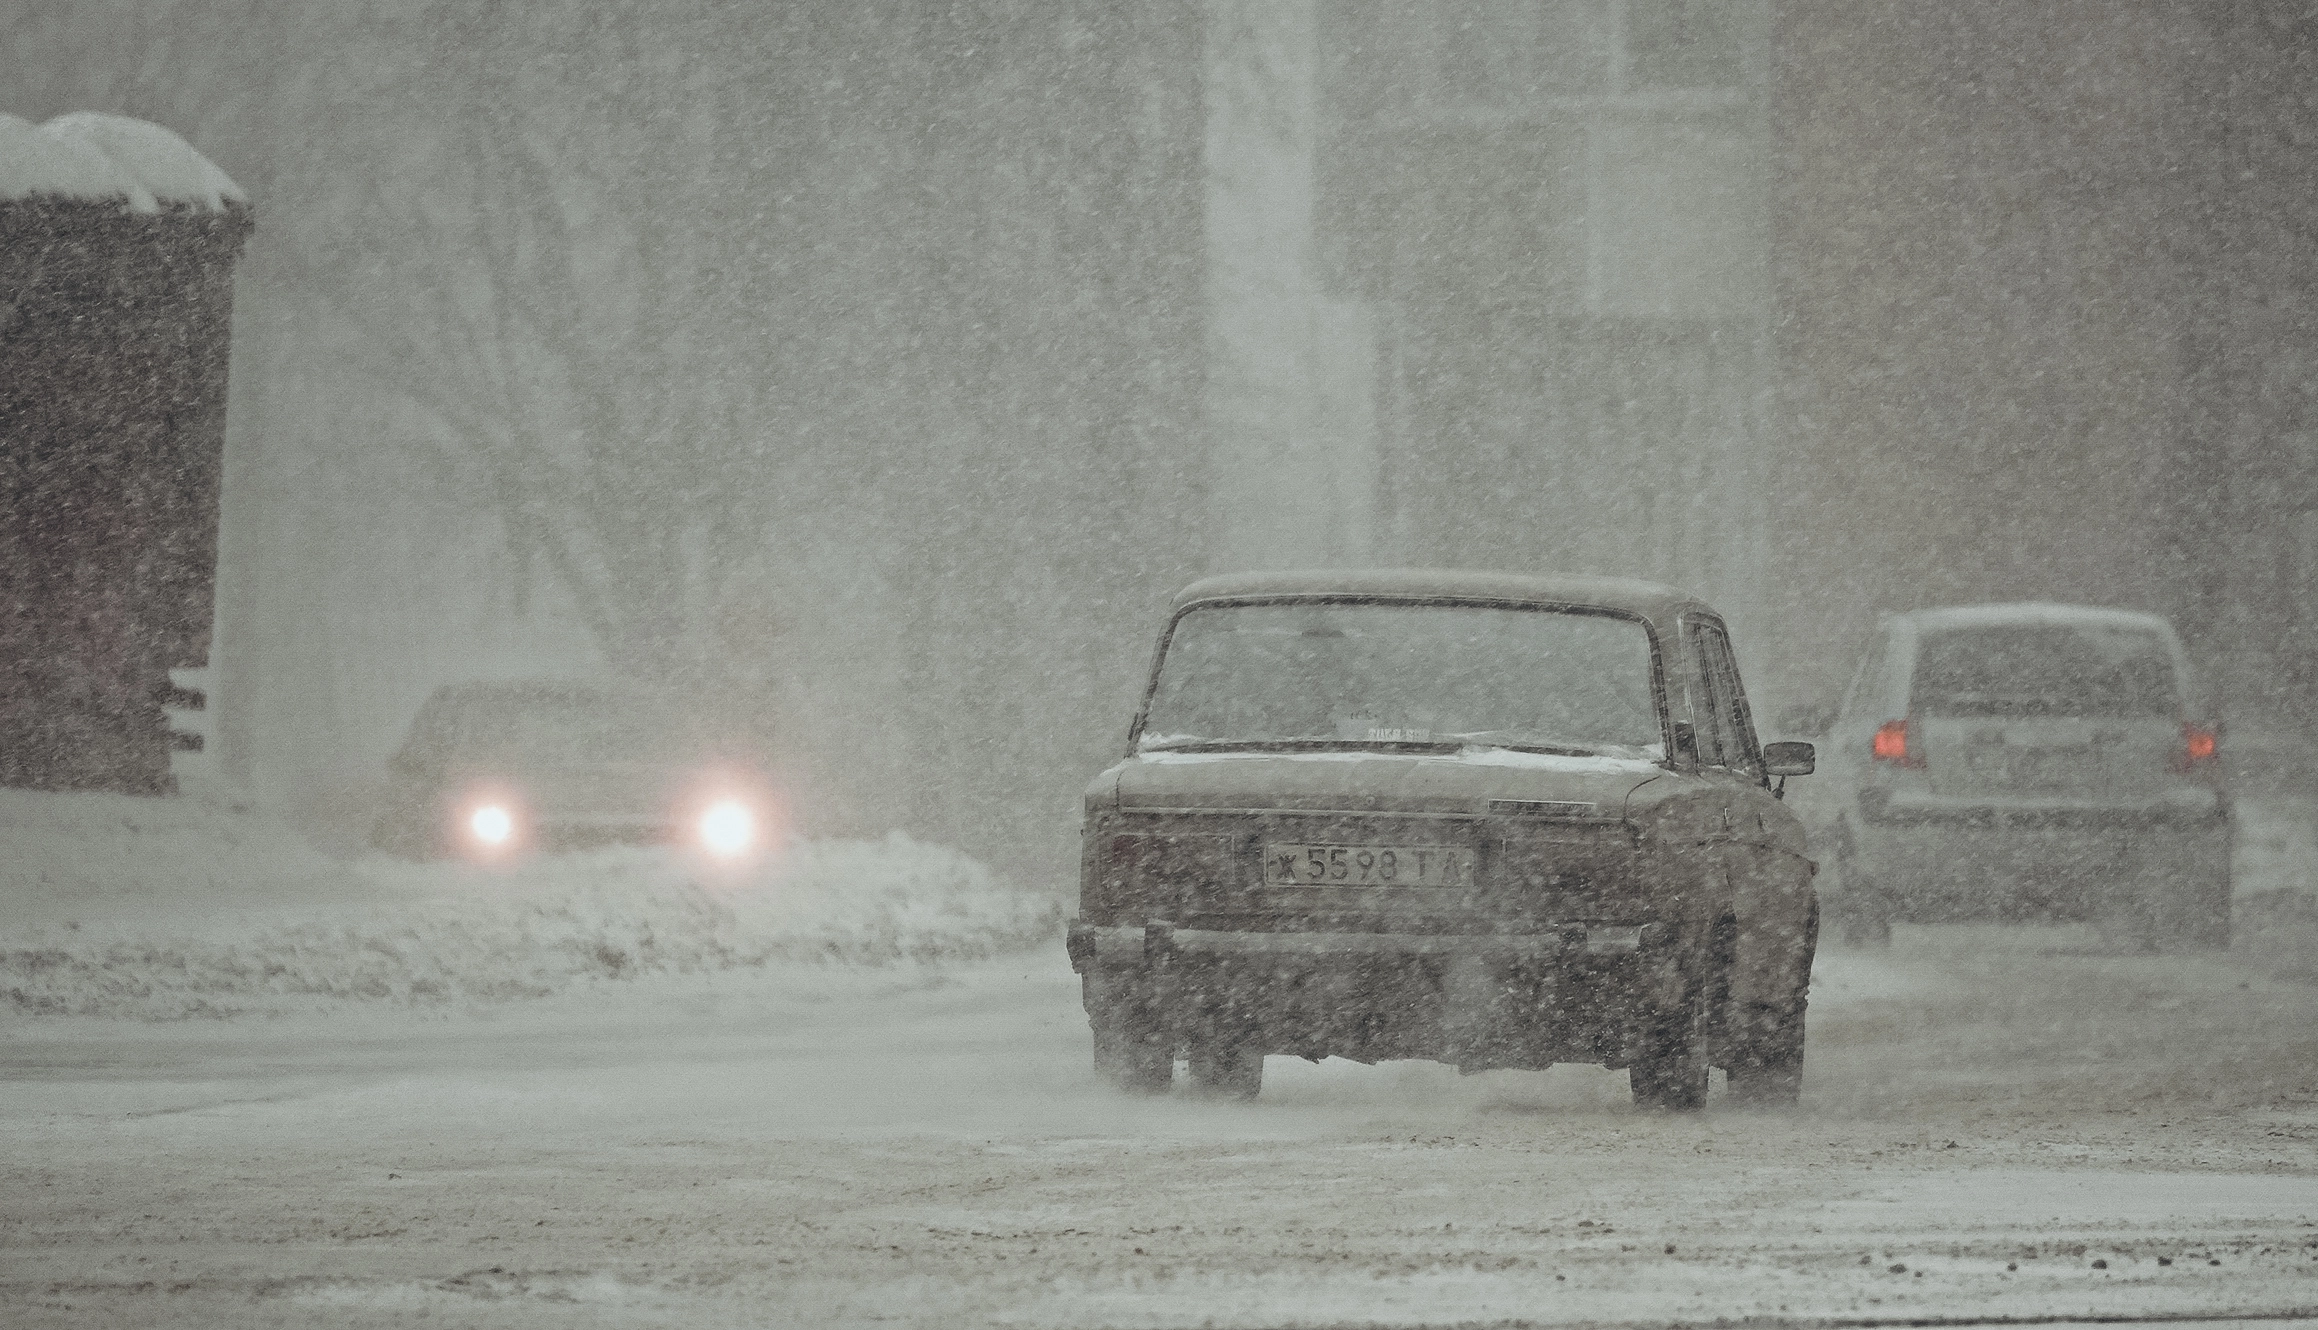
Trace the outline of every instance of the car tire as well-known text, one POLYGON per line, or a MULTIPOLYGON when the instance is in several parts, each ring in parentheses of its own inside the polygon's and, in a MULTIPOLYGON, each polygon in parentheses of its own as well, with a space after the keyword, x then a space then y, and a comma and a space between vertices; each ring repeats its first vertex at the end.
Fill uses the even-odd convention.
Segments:
POLYGON ((1150 1011, 1145 987, 1130 977, 1090 971, 1084 978, 1084 995, 1092 1034, 1094 1067, 1098 1075, 1120 1090, 1132 1093, 1165 1093, 1173 1078, 1173 1050, 1150 1011))
POLYGON ((2128 888, 2097 912, 2093 921, 2100 945, 2104 950, 2139 955, 2157 954, 2161 949, 2163 930, 2158 921, 2153 889, 2145 885, 2128 884, 2128 888))
POLYGON ((2225 842, 2216 865, 2205 866, 2191 876, 2183 905, 2179 938, 2184 949, 2195 951, 2227 951, 2232 942, 2234 883, 2225 842))
POLYGON ((1637 1108, 1679 1112, 1694 1111, 1702 1107, 1707 1095, 1709 1072, 1703 1016, 1703 994, 1694 993, 1691 999, 1675 1010, 1652 1013, 1642 1032, 1641 1045, 1629 1069, 1632 1097, 1637 1108))
POLYGON ((1727 1092, 1732 1102, 1759 1107, 1788 1107, 1799 1102, 1804 1062, 1805 1009, 1799 1004, 1787 1010, 1759 1009, 1750 1014, 1745 1031, 1727 1066, 1727 1092))
POLYGON ((2145 884, 2136 896, 2124 902, 2103 930, 2109 944, 2124 950, 2148 954, 2173 954, 2226 950, 2231 943, 2231 876, 2225 863, 2218 870, 2200 867, 2177 878, 2145 884))
POLYGON ((1260 1095, 1263 1073, 1263 1055, 1246 1042, 1210 1038, 1195 1040, 1191 1046, 1188 1068, 1192 1080, 1212 1095, 1251 1102, 1260 1095))
MULTIPOLYGON (((1809 974, 1819 938, 1821 911, 1814 899, 1804 926, 1804 949, 1799 980, 1780 1005, 1751 1004, 1744 1012, 1726 1007, 1722 1016, 1727 1095, 1735 1103, 1759 1107, 1790 1107, 1799 1102, 1803 1074, 1809 974)), ((1720 986, 1727 995, 1727 973, 1720 986)))

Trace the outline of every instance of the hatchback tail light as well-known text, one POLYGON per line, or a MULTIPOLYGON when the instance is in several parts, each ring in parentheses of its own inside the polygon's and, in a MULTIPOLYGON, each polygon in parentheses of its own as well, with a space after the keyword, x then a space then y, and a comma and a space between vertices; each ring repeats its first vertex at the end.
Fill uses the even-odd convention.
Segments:
POLYGON ((2181 770, 2199 772, 2210 770, 2218 766, 2218 733, 2214 728, 2193 722, 2184 722, 2181 728, 2183 743, 2180 761, 2181 770))
POLYGON ((1886 721, 1874 734, 1872 744, 1872 757, 1876 760, 1910 768, 1922 768, 1925 764, 1921 751, 1911 751, 1911 723, 1906 719, 1886 721))

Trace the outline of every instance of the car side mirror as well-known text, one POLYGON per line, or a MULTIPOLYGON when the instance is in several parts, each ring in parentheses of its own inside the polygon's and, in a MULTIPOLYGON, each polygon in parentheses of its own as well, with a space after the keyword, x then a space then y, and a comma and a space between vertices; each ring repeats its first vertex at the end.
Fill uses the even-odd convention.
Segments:
POLYGON ((1809 775, 1815 771, 1815 747, 1811 742, 1793 741, 1782 741, 1764 744, 1763 753, 1766 775, 1780 778, 1809 775))

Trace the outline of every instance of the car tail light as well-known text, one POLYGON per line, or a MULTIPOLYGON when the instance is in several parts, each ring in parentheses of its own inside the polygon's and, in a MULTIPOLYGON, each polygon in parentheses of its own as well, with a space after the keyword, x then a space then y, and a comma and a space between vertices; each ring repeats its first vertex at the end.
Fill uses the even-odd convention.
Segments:
POLYGON ((1872 756, 1876 761, 1889 762, 1902 767, 1920 768, 1925 765, 1921 752, 1911 752, 1911 721, 1902 719, 1884 722, 1873 735, 1872 756))
POLYGON ((1170 911, 1203 891, 1231 880, 1231 844, 1225 838, 1198 834, 1126 834, 1111 837, 1102 868, 1102 884, 1106 901, 1116 907, 1170 911))
POLYGON ((2183 722, 2182 729, 2183 745, 2180 764, 2183 771, 2199 771, 2208 770, 2218 765, 2218 734, 2215 729, 2192 722, 2183 722))

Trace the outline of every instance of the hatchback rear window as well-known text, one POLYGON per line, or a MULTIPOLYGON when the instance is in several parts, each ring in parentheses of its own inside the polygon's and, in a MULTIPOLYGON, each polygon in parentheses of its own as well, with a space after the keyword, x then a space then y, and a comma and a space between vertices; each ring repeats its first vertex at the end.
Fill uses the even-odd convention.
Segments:
POLYGON ((1946 630, 1926 637, 1919 643, 1910 710, 1922 714, 1961 716, 2124 715, 2175 715, 2182 709, 2173 661, 2165 638, 2144 629, 2088 624, 1998 624, 1946 630))

